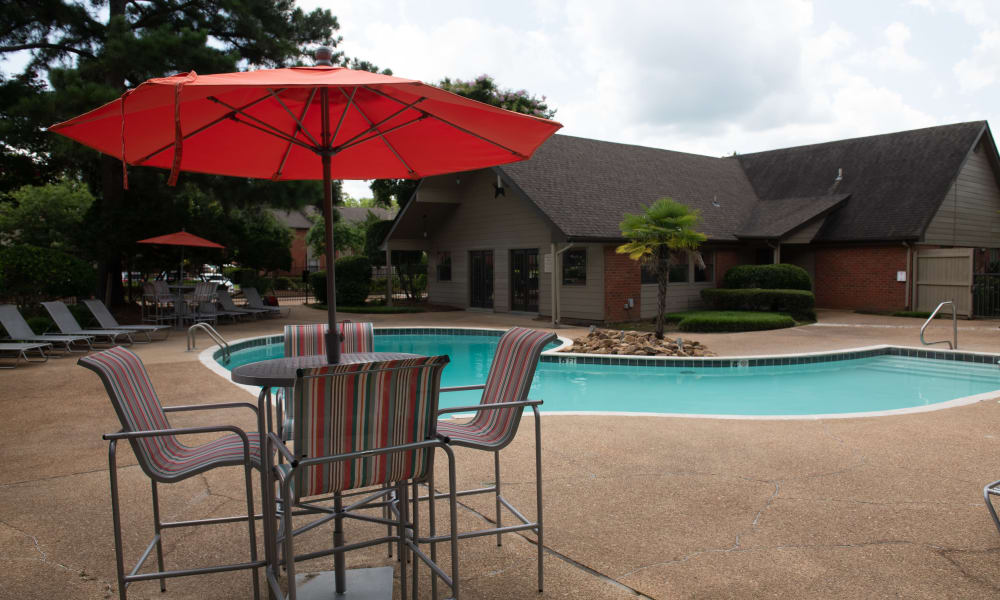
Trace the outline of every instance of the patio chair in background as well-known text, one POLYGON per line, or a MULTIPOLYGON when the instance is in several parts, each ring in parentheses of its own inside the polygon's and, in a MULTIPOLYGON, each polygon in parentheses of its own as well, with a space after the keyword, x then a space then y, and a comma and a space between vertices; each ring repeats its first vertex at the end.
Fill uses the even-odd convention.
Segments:
POLYGON ((53 345, 59 344, 64 352, 85 352, 93 349, 93 336, 87 335, 63 335, 47 334, 41 335, 35 334, 18 310, 15 305, 0 305, 0 323, 6 331, 11 340, 25 342, 49 343, 53 345), (73 350, 72 344, 82 343, 87 346, 87 350, 73 350))
MULTIPOLYGON (((476 389, 484 389, 479 405, 440 409, 437 414, 476 412, 469 422, 438 421, 437 434, 450 445, 492 452, 494 457, 494 482, 492 486, 472 490, 460 491, 459 495, 495 493, 496 527, 461 534, 463 538, 496 533, 498 546, 502 544, 501 533, 524 530, 534 530, 537 537, 537 563, 538 591, 543 591, 543 536, 540 420, 538 410, 543 400, 528 400, 528 394, 540 355, 545 346, 557 339, 555 333, 517 327, 507 331, 499 341, 484 385, 442 388, 442 392, 476 389), (502 496, 499 453, 515 438, 524 409, 530 406, 534 414, 535 436, 536 502, 536 520, 531 522, 502 496), (506 507, 522 524, 502 527, 501 507, 506 507)), ((437 495, 432 488, 429 494, 432 505, 437 495)))
POLYGON ((175 301, 175 297, 170 294, 165 282, 146 282, 143 285, 143 291, 141 311, 142 315, 142 321, 150 323, 159 324, 165 321, 175 319, 172 306, 175 301), (158 283, 163 283, 163 287, 156 284, 158 283))
POLYGON ((165 325, 151 325, 147 324, 125 325, 120 325, 103 302, 98 299, 88 299, 83 301, 94 316, 100 326, 106 329, 117 330, 117 329, 134 331, 145 334, 146 339, 146 343, 153 341, 150 334, 157 332, 167 332, 162 339, 166 339, 169 335, 171 328, 165 325))
POLYGON ((992 495, 1000 496, 1000 479, 987 485, 984 489, 984 499, 991 518, 997 528, 998 532, 1000 532, 1000 520, 992 503, 991 498, 992 495))
MULTIPOLYGON (((290 600, 296 599, 295 578, 296 559, 313 558, 394 541, 399 546, 400 598, 407 598, 407 563, 412 551, 413 582, 416 586, 418 557, 452 588, 452 597, 459 598, 457 531, 454 458, 450 447, 434 437, 441 371, 449 361, 447 355, 382 362, 327 366, 299 371, 292 396, 296 415, 292 452, 276 434, 270 433, 268 446, 282 454, 286 462, 273 468, 282 499, 281 523, 276 537, 282 544, 290 600), (450 577, 417 548, 419 512, 415 502, 413 518, 409 516, 408 487, 429 475, 436 447, 442 449, 448 457, 451 560, 450 577), (304 531, 334 520, 334 548, 295 557, 293 514, 324 515, 299 530, 304 531), (396 526, 397 535, 344 544, 341 522, 345 517, 396 526), (397 519, 381 519, 370 514, 357 514, 359 510, 384 508, 389 502, 397 513, 397 519), (362 497, 346 509, 342 507, 344 496, 362 497), (358 423, 386 423, 386 427, 360 427, 358 423), (319 504, 334 495, 333 509, 319 504), (321 427, 311 419, 325 419, 321 427)), ((273 592, 279 596, 277 565, 269 565, 267 579, 273 592)))
POLYGON ((203 301, 198 306, 198 313, 201 315, 211 317, 216 321, 223 317, 227 317, 234 323, 239 317, 246 316, 245 314, 231 311, 220 310, 215 301, 203 301))
POLYGON ((0 354, 13 354, 13 363, 9 365, 0 365, 0 368, 7 369, 12 369, 16 367, 19 360, 23 359, 26 362, 45 362, 49 359, 45 353, 45 349, 53 347, 51 343, 28 343, 0 342, 0 354), (29 357, 28 352, 37 351, 40 358, 33 359, 29 357))
POLYGON ((244 306, 236 306, 231 296, 228 292, 218 292, 217 299, 224 311, 233 312, 256 318, 272 311, 251 308, 244 306))
MULTIPOLYGON (((249 308, 264 310, 269 314, 275 316, 282 316, 282 309, 277 306, 265 305, 256 288, 251 287, 241 288, 247 300, 249 308)), ((286 315, 289 309, 285 309, 286 315)))
POLYGON ((260 598, 257 570, 267 562, 257 559, 256 536, 251 469, 261 467, 260 439, 258 433, 249 433, 230 425, 172 428, 165 413, 173 412, 229 408, 248 408, 256 412, 256 407, 249 403, 233 403, 162 407, 142 361, 131 351, 122 347, 115 347, 79 359, 78 364, 95 372, 101 379, 122 426, 121 431, 102 436, 109 441, 109 465, 110 487, 119 597, 125 600, 128 586, 135 581, 159 579, 161 592, 166 590, 165 578, 235 570, 252 569, 254 598, 260 598), (243 466, 248 514, 240 516, 171 522, 163 522, 160 518, 157 484, 178 482, 212 469, 228 466, 243 466), (168 571, 164 570, 161 534, 164 529, 242 521, 248 521, 250 562, 168 571), (117 473, 116 452, 118 440, 128 440, 142 470, 151 479, 154 528, 154 536, 134 569, 126 575, 123 554, 123 543, 117 473), (223 433, 227 435, 198 446, 187 446, 176 436, 196 433, 223 433), (136 574, 155 547, 159 571, 136 574))
POLYGON ((86 335, 91 336, 97 341, 103 340, 112 345, 119 343, 118 339, 123 336, 129 344, 134 343, 131 334, 136 331, 127 329, 85 329, 81 327, 66 305, 60 301, 41 302, 62 335, 86 335))

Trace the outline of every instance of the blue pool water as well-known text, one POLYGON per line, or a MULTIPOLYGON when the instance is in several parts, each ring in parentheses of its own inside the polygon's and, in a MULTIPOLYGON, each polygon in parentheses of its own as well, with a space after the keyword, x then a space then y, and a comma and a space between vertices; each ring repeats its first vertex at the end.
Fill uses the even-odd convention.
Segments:
MULTIPOLYGON (((612 365, 575 365, 540 362, 531 391, 531 399, 544 399, 543 411, 598 411, 734 415, 797 415, 869 412, 922 406, 1000 389, 1000 369, 994 365, 884 355, 874 357, 791 366, 728 368, 667 368, 612 365)), ((443 373, 442 386, 470 385, 484 382, 498 337, 454 335, 376 335, 375 351, 405 352, 424 355, 448 354, 452 360, 443 373)), ((281 343, 236 350, 227 368, 284 355, 281 343)), ((443 393, 441 407, 475 404, 479 399, 478 391, 443 393)))

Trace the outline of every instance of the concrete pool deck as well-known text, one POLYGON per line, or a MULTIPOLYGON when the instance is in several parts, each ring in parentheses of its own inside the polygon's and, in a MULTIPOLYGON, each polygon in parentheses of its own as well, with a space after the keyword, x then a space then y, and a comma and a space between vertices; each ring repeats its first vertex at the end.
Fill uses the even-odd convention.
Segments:
MULTIPOLYGON (((546 592, 535 593, 534 543, 512 534, 497 549, 494 537, 462 541, 461 572, 464 598, 885 597, 995 597, 1000 591, 1000 537, 982 505, 982 486, 1000 477, 1000 396, 963 407, 903 416, 809 421, 744 421, 673 418, 543 416, 543 449, 546 519, 546 592)), ((99 436, 118 427, 100 381, 91 373, 75 365, 75 356, 0 372, 0 454, 5 458, 0 477, 0 554, 7 565, 0 579, 0 598, 114 598, 114 559, 107 477, 107 446, 99 436)), ((819 324, 769 332, 697 335, 697 339, 721 356, 821 351, 884 344, 917 346, 921 321, 821 310, 819 324)), ((245 401, 251 396, 197 363, 197 352, 185 353, 185 335, 175 331, 167 341, 132 347, 144 360, 164 405, 245 401)), ((240 470, 215 471, 160 490, 165 519, 236 515, 242 507, 240 470)), ((246 532, 237 524, 168 532, 164 539, 168 569, 246 558, 246 532)), ((140 472, 126 446, 119 457, 127 554, 131 565, 151 535, 148 479, 140 472)), ((251 590, 246 572, 170 580, 166 595, 153 583, 134 584, 129 598, 248 598, 251 590)), ((545 327, 545 321, 473 311, 349 317, 374 321, 377 326, 545 327)), ((533 515, 533 455, 530 419, 514 444, 503 453, 504 486, 516 505, 533 515)), ((291 318, 220 327, 227 339, 279 333, 284 322, 322 322, 324 312, 293 306, 291 318)), ((1000 330, 994 321, 960 321, 959 346, 966 350, 1000 352, 1000 330)), ((493 478, 488 456, 458 451, 460 488, 479 486, 493 478)), ((459 518, 465 528, 493 515, 489 498, 466 497, 459 518)), ((382 547, 347 554, 349 566, 392 566, 382 547)), ((249 415, 231 411, 219 419, 253 429, 249 415)), ((950 321, 938 321, 928 337, 942 340, 950 335, 950 321)), ((204 414, 171 417, 177 427, 206 422, 204 414)), ((366 526, 348 522, 348 536, 365 536, 366 526)), ((302 544, 317 547, 329 536, 325 530, 302 544)), ((558 334, 573 338, 585 329, 561 328, 558 334)), ((330 560, 307 563, 306 568, 330 569, 330 560)))

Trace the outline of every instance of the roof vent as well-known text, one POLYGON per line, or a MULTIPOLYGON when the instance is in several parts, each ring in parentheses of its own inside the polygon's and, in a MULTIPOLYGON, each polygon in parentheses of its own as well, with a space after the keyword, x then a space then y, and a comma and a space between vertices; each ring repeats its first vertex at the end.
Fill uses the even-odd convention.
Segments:
POLYGON ((842 168, 838 168, 838 172, 834 182, 837 183, 843 180, 843 170, 842 168))
POLYGON ((721 206, 717 199, 717 195, 714 195, 713 198, 712 202, 712 206, 717 208, 721 206))

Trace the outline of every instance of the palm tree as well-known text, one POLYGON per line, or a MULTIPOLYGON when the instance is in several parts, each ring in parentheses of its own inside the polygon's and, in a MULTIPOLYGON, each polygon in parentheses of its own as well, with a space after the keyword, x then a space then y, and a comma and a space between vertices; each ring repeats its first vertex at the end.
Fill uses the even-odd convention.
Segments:
POLYGON ((616 248, 616 253, 627 254, 631 259, 655 266, 658 284, 656 330, 657 339, 663 338, 666 297, 671 262, 682 260, 686 265, 689 254, 693 254, 696 261, 704 267, 696 248, 707 239, 705 235, 694 230, 700 220, 698 212, 669 198, 661 198, 646 208, 645 212, 640 214, 625 214, 620 226, 623 236, 630 241, 616 248))

